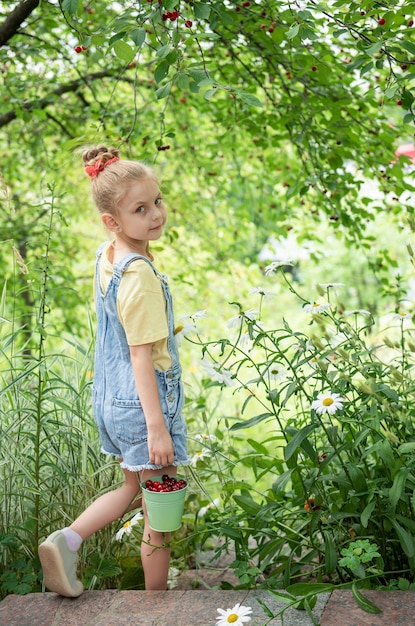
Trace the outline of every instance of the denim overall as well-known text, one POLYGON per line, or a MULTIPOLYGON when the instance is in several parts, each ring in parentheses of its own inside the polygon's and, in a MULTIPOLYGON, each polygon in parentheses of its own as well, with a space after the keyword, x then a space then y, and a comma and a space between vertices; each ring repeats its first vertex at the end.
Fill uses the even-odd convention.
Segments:
POLYGON ((184 398, 178 350, 174 332, 174 323, 172 297, 168 285, 166 276, 159 273, 153 264, 146 257, 133 253, 126 256, 118 263, 114 265, 113 274, 108 286, 106 293, 102 293, 99 277, 99 265, 102 252, 108 244, 104 242, 97 251, 96 272, 96 309, 98 321, 95 354, 95 367, 93 389, 93 409, 100 435, 103 452, 122 459, 121 467, 133 471, 139 471, 143 469, 159 469, 163 466, 150 464, 147 443, 147 428, 143 410, 138 396, 125 332, 120 322, 117 309, 117 293, 123 273, 133 261, 140 260, 148 263, 161 283, 167 306, 168 330, 167 343, 172 362, 171 369, 164 371, 155 370, 161 406, 166 427, 172 438, 174 446, 174 465, 187 464, 191 461, 187 454, 187 436, 186 425, 182 415, 184 398))

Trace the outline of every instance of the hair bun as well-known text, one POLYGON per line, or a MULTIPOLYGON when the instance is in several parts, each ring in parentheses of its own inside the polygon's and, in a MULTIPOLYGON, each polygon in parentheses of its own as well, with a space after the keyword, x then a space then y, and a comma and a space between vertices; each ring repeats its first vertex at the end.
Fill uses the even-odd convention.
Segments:
POLYGON ((83 151, 82 156, 84 166, 93 166, 99 159, 103 166, 106 162, 115 157, 119 158, 120 151, 116 148, 108 147, 104 145, 100 145, 96 146, 92 146, 88 148, 83 151))

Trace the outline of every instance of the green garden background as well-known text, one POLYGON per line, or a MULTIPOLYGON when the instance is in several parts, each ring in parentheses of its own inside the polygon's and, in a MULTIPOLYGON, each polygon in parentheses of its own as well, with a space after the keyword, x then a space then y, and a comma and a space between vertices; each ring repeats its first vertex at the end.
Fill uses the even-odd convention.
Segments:
MULTIPOLYGON (((123 156, 146 161, 157 169, 169 213, 168 230, 153 249, 158 266, 169 275, 173 288, 187 401, 185 408, 192 465, 184 472, 190 483, 183 526, 173 539, 173 565, 179 569, 191 567, 196 553, 212 545, 235 550, 234 568, 242 588, 265 587, 295 603, 305 593, 308 607, 315 592, 349 586, 363 604, 362 588, 413 589, 415 565, 415 440, 413 235, 414 231, 415 2, 234 0, 25 0, 0 2, 1 267, 0 334, 0 596, 43 589, 36 546, 52 529, 69 523, 95 497, 122 479, 116 464, 101 455, 90 403, 94 325, 92 278, 96 247, 107 237, 93 204, 80 156, 83 146, 98 143, 119 147, 123 156)), ((114 536, 127 518, 97 534, 83 546, 81 578, 87 588, 142 588, 138 524, 118 542, 114 536)))

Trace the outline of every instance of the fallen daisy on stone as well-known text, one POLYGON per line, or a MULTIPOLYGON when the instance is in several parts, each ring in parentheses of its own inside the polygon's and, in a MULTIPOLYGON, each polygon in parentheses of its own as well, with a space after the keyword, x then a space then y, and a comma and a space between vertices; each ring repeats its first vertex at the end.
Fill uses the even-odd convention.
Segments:
POLYGON ((251 621, 251 617, 248 615, 252 613, 252 608, 243 606, 238 603, 231 609, 224 610, 219 608, 217 610, 220 615, 216 619, 217 621, 216 626, 226 626, 229 624, 233 624, 233 626, 243 626, 244 623, 251 621))

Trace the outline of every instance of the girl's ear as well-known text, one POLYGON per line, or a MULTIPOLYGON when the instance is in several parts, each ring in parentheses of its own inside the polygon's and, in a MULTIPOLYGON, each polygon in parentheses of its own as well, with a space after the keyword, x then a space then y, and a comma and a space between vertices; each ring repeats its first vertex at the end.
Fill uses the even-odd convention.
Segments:
POLYGON ((119 232, 121 229, 118 224, 117 221, 114 216, 108 213, 105 213, 101 215, 101 217, 102 221, 106 228, 112 232, 119 232))

